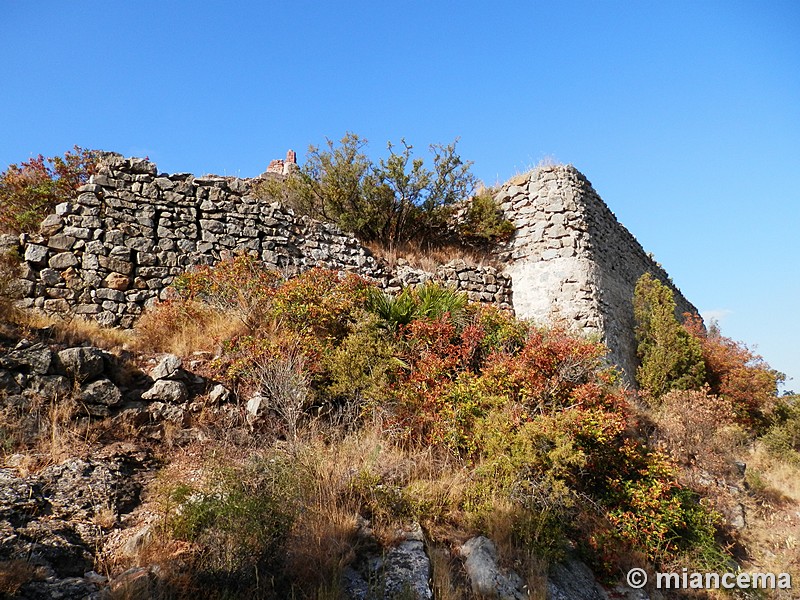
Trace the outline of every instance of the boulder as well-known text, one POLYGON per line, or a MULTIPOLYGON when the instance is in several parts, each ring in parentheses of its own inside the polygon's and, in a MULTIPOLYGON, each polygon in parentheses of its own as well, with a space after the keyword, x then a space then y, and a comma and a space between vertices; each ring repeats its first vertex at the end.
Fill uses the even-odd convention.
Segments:
POLYGON ((501 600, 525 600, 527 596, 524 580, 516 573, 502 571, 497 563, 497 553, 494 543, 483 535, 469 539, 459 550, 461 555, 465 559, 464 566, 473 592, 476 596, 501 600))
POLYGON ((91 405, 99 405, 108 407, 118 405, 122 398, 119 388, 108 379, 100 379, 98 380, 81 386, 81 400, 85 403, 91 405))
POLYGON ((53 359, 51 350, 45 344, 37 343, 26 348, 20 347, 10 352, 4 356, 0 357, 0 368, 12 370, 20 370, 29 374, 37 374, 42 375, 47 374, 53 359))
MULTIPOLYGON (((607 600, 608 596, 597 582, 592 572, 586 564, 576 558, 572 557, 565 561, 551 566, 547 583, 547 600, 607 600)), ((632 590, 638 596, 639 590, 632 590)))
POLYGON ((38 396, 50 400, 58 400, 63 399, 70 395, 72 391, 72 387, 69 381, 66 377, 59 375, 36 375, 29 378, 26 384, 25 394, 38 396))
POLYGON ((98 348, 92 347, 77 347, 63 350, 57 353, 57 364, 60 371, 78 381, 87 381, 95 378, 101 375, 104 369, 104 352, 98 348))
POLYGON ((142 399, 149 400, 159 401, 176 404, 184 402, 188 397, 188 392, 186 386, 181 382, 172 380, 158 379, 151 388, 142 395, 142 399))
POLYGON ((431 575, 431 567, 429 559, 425 552, 424 543, 421 528, 416 524, 409 532, 404 533, 402 541, 387 553, 382 566, 382 571, 384 579, 384 598, 412 597, 416 600, 431 600, 433 595, 429 582, 431 575))
POLYGON ((178 378, 181 374, 182 361, 178 356, 171 354, 166 354, 161 359, 154 369, 151 372, 151 377, 155 380, 178 378))

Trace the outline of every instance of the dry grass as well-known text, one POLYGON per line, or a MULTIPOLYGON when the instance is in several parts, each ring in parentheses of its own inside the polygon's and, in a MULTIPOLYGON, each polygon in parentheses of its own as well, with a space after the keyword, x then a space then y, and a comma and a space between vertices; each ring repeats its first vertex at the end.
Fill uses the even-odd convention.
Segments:
POLYGON ((173 304, 162 304, 147 310, 136 324, 132 345, 134 349, 144 352, 166 352, 186 357, 195 352, 207 352, 218 353, 222 342, 246 331, 246 325, 235 314, 218 310, 200 303, 188 304, 180 306, 173 304))
POLYGON ((432 578, 432 589, 434 597, 438 600, 464 600, 466 592, 457 585, 456 570, 459 566, 457 562, 452 556, 446 547, 429 547, 429 557, 431 562, 432 578))
POLYGON ((0 453, 5 454, 6 461, 13 455, 13 467, 23 474, 35 472, 50 465, 59 464, 68 458, 79 456, 88 456, 91 449, 103 433, 103 425, 85 420, 75 420, 80 416, 85 414, 83 407, 71 397, 46 399, 38 396, 33 396, 22 406, 8 406, 0 410, 0 453))
POLYGON ((22 560, 11 560, 7 561, 0 561, 0 596, 10 598, 14 596, 22 585, 30 580, 34 577, 35 571, 34 567, 26 561, 22 560))
POLYGON ((35 333, 47 329, 51 342, 68 346, 76 346, 88 344, 110 351, 118 351, 130 344, 133 339, 132 331, 105 327, 92 320, 74 315, 61 317, 53 315, 48 315, 36 310, 19 311, 16 322, 23 330, 35 333))
POLYGON ((387 246, 377 242, 367 243, 367 248, 378 258, 384 261, 391 271, 402 263, 414 268, 433 273, 438 267, 454 260, 462 260, 471 266, 490 266, 499 267, 495 260, 488 252, 455 245, 437 246, 425 246, 416 240, 398 245, 387 246))

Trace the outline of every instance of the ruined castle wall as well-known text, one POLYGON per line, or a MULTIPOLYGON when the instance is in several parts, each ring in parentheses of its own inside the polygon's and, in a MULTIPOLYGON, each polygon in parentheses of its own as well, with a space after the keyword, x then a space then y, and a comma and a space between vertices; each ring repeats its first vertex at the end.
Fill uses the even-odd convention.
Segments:
POLYGON ((518 316, 549 324, 560 324, 582 333, 599 335, 610 350, 610 361, 622 367, 630 382, 636 368, 636 362, 632 298, 636 282, 643 273, 649 272, 672 289, 679 312, 698 312, 673 284, 664 270, 648 256, 630 232, 622 226, 585 177, 573 167, 560 165, 540 168, 511 180, 498 191, 496 199, 518 230, 501 255, 512 278, 515 310, 518 316))
POLYGON ((174 277, 199 264, 212 264, 239 251, 254 253, 270 265, 289 275, 317 266, 358 273, 391 290, 413 280, 434 279, 466 292, 471 299, 511 307, 511 282, 492 268, 453 263, 428 274, 407 269, 397 273, 388 271, 357 240, 342 233, 337 227, 296 215, 277 204, 268 204, 252 195, 250 180, 186 174, 159 174, 155 165, 143 159, 123 159, 120 155, 107 154, 92 181, 80 189, 74 201, 62 204, 42 224, 41 235, 23 237, 21 251, 25 260, 23 278, 18 284, 23 306, 32 306, 54 313, 74 313, 89 316, 104 325, 129 327, 144 308, 162 298, 174 277))

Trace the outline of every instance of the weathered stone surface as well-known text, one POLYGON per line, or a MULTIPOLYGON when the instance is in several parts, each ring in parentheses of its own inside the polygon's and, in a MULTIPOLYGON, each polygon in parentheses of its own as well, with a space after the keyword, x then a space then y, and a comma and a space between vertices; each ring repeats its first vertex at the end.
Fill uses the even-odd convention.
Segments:
POLYGON ((215 384, 209 393, 209 401, 212 403, 219 404, 227 402, 231 399, 232 395, 231 391, 221 384, 215 384))
POLYGON ((525 600, 527 596, 524 580, 517 574, 513 572, 505 572, 497 565, 497 552, 493 542, 484 536, 478 536, 467 541, 459 550, 461 555, 464 559, 464 567, 470 582, 472 592, 477 596, 483 598, 494 598, 500 600, 525 600))
POLYGON ((147 400, 155 400, 175 404, 183 402, 188 398, 188 392, 184 382, 164 379, 158 379, 149 390, 142 394, 142 399, 147 400))
MULTIPOLYGON (((430 560, 425 552, 422 531, 417 523, 405 531, 399 532, 400 542, 379 555, 369 554, 362 556, 358 564, 349 566, 342 575, 342 585, 345 597, 351 600, 370 600, 374 598, 389 598, 423 600, 429 600, 434 597, 430 585, 431 569, 430 560)), ((374 544, 375 540, 365 521, 358 535, 368 544, 374 544)))
POLYGON ((27 261, 36 264, 44 263, 48 255, 49 249, 45 246, 34 244, 28 244, 25 249, 24 258, 27 261))
POLYGON ((92 347, 80 347, 76 348, 68 348, 57 353, 57 364, 60 371, 65 374, 78 381, 87 381, 96 378, 103 372, 104 366, 104 362, 103 351, 98 348, 92 347))
POLYGON ((63 220, 61 216, 57 214, 50 214, 41 222, 39 232, 46 237, 52 236, 58 232, 63 226, 63 220))
MULTIPOLYGON (((547 583, 547 600, 607 600, 608 596, 596 581, 590 569, 582 562, 575 558, 571 558, 564 562, 551 565, 547 583)), ((636 593, 638 598, 638 590, 630 590, 636 593)))
POLYGON ((21 370, 26 373, 42 375, 47 374, 52 362, 52 351, 45 345, 40 343, 24 348, 15 349, 4 356, 0 356, 0 368, 21 370))
POLYGON ((77 266, 79 262, 76 256, 70 252, 62 252, 51 257, 48 263, 52 269, 63 270, 72 267, 77 266))
POLYGON ((403 539, 398 545, 390 549, 386 556, 382 566, 382 573, 384 580, 384 597, 392 598, 413 596, 417 600, 431 600, 433 596, 429 582, 431 575, 431 565, 425 550, 421 529, 417 526, 404 534, 403 539))
POLYGON ((32 395, 51 400, 62 400, 71 394, 72 387, 68 379, 59 375, 36 375, 27 380, 25 394, 32 395))
POLYGON ((516 232, 498 258, 507 265, 506 271, 513 283, 513 302, 516 315, 544 323, 563 325, 579 333, 600 335, 610 350, 610 359, 623 368, 631 383, 636 363, 632 298, 636 280, 648 271, 672 289, 680 313, 697 311, 683 296, 660 266, 649 257, 631 234, 621 225, 584 176, 571 166, 560 165, 538 168, 507 183, 495 194, 495 199, 516 228, 516 232))
POLYGON ((154 380, 167 379, 179 376, 182 365, 182 361, 178 356, 171 354, 167 354, 162 357, 157 365, 153 369, 150 374, 154 380))
POLYGON ((117 405, 121 402, 122 396, 119 388, 108 379, 101 379, 81 386, 81 400, 88 404, 94 404, 106 406, 113 406, 117 405))
POLYGON ((110 273, 104 280, 105 285, 109 288, 114 290, 123 291, 127 290, 131 279, 127 276, 117 273, 110 273))

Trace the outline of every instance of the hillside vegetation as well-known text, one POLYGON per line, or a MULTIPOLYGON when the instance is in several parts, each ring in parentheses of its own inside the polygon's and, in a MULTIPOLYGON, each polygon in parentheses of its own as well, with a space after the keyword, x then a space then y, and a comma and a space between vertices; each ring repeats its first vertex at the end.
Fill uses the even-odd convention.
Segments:
MULTIPOLYGON (((176 277, 167 299, 147 309, 130 335, 93 327, 76 319, 50 322, 2 303, 3 357, 41 343, 46 354, 74 344, 107 348, 116 383, 133 400, 108 416, 86 412, 86 383, 73 373, 72 388, 50 396, 0 393, 0 448, 8 469, 36 475, 76 455, 88 459, 124 442, 152 458, 139 505, 122 516, 110 508, 93 512, 95 571, 125 581, 109 588, 112 598, 346 598, 344 582, 357 569, 374 574, 369 597, 386 597, 382 574, 368 565, 404 539, 400 531, 419 530, 431 561, 433 594, 444 600, 473 597, 458 550, 469 539, 483 534, 495 543, 501 568, 521 575, 527 597, 545 599, 549 572, 560 560, 580 558, 607 584, 618 583, 632 566, 676 572, 751 570, 799 573, 800 409, 796 397, 776 395, 781 376, 753 352, 691 315, 678 319, 670 290, 647 274, 639 281, 633 301, 639 346, 638 392, 625 387, 599 342, 518 319, 494 307, 469 303, 464 295, 429 282, 389 296, 360 276, 315 268, 289 279, 245 253, 176 277), (141 418, 143 389, 158 387, 156 369, 185 364, 183 390, 201 390, 160 405, 163 423, 141 418), (147 584, 120 576, 132 568, 147 568, 147 584), (146 523, 148 533, 129 549, 130 532, 146 523)), ((360 139, 350 135, 286 183, 280 194, 342 220, 407 170, 410 147, 375 166, 358 159, 360 139), (332 161, 353 166, 351 204, 315 206, 332 161)), ((426 193, 407 207, 394 206, 381 234, 372 224, 342 223, 365 236, 402 242, 409 222, 432 233, 451 197, 433 201, 442 176, 456 192, 467 174, 452 145, 437 150, 434 172, 412 163, 411 186, 426 193)), ((0 562, 0 593, 13 594, 38 576, 23 558, 0 562)), ((0 364, 4 383, 24 387, 9 358, 0 364)), ((491 221, 496 215, 492 205, 478 203, 474 209, 491 221)), ((792 598, 789 589, 767 597, 792 598)), ((406 588, 392 598, 413 598, 406 588)))

